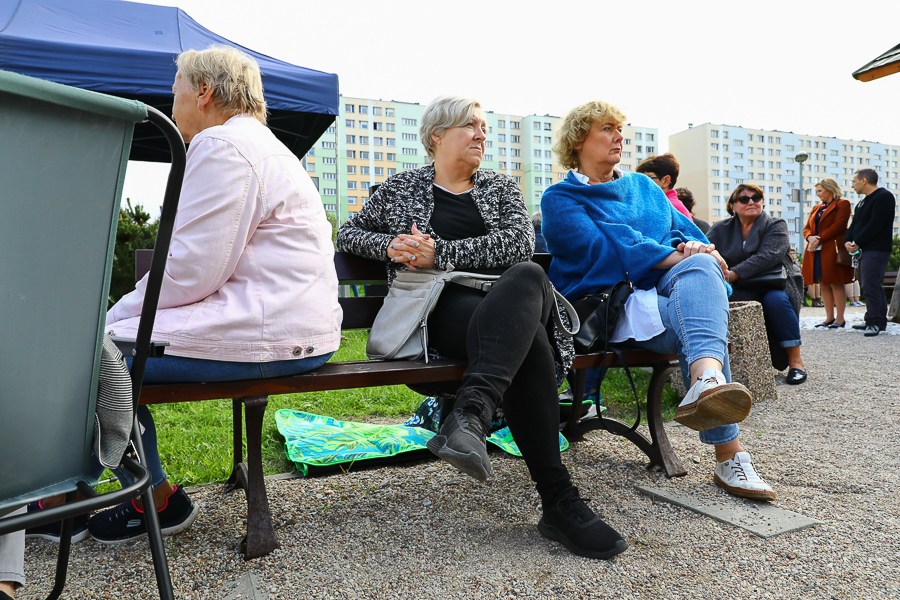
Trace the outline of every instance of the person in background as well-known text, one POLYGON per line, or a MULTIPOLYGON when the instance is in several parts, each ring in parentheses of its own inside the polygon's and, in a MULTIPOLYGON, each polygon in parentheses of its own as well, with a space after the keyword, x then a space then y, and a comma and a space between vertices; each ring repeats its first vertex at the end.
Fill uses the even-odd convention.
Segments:
MULTIPOLYGON (((16 589, 25 584, 24 560, 25 540, 25 531, 19 531, 0 536, 0 600, 14 599, 16 589)), ((20 514, 26 511, 25 506, 10 514, 20 514)))
POLYGON ((645 159, 636 167, 636 171, 649 177, 664 193, 674 208, 690 220, 693 221, 691 214, 678 197, 674 189, 679 173, 679 163, 671 152, 662 155, 652 156, 645 159))
POLYGON ((784 220, 769 216, 764 209, 764 191, 756 185, 743 183, 737 186, 730 196, 726 209, 732 217, 713 224, 708 234, 709 241, 715 245, 729 267, 726 276, 729 283, 736 284, 731 297, 732 301, 756 301, 762 304, 766 329, 769 337, 773 366, 779 370, 790 369, 785 382, 794 385, 805 382, 807 377, 800 350, 801 340, 799 322, 799 314, 802 297, 802 280, 793 276, 793 262, 789 256, 790 246, 787 226, 784 220), (761 290, 743 290, 738 288, 742 279, 749 279, 781 266, 787 271, 787 279, 781 290, 777 287, 761 290))
POLYGON ((852 181, 853 191, 866 197, 857 203, 852 222, 845 235, 845 246, 850 253, 861 250, 859 265, 859 280, 866 297, 865 325, 854 326, 855 330, 865 328, 865 336, 870 337, 876 336, 887 328, 887 303, 882 283, 892 249, 892 231, 895 209, 895 198, 890 192, 877 186, 878 176, 873 169, 862 169, 855 174, 852 181))
POLYGON ((821 294, 820 285, 816 283, 808 286, 808 293, 810 301, 812 307, 824 307, 824 303, 822 300, 821 294))
POLYGON ((541 231, 542 213, 538 210, 531 215, 531 220, 535 233, 535 242, 534 253, 544 253, 548 252, 545 240, 544 239, 541 231))
POLYGON ((801 275, 801 267, 797 260, 797 253, 795 248, 791 247, 789 254, 792 261, 793 262, 792 271, 795 275, 801 275))
POLYGON ((606 560, 628 549, 627 543, 614 529, 597 517, 581 496, 561 458, 559 443, 559 411, 558 389, 575 357, 572 339, 561 335, 551 311, 557 311, 553 288, 543 268, 531 261, 534 250, 533 228, 520 188, 509 175, 481 168, 488 128, 486 114, 477 100, 444 95, 431 102, 422 113, 420 139, 432 163, 390 176, 366 204, 340 227, 337 238, 338 250, 385 262, 390 284, 400 268, 454 269, 499 275, 489 291, 448 283, 428 320, 428 352, 468 361, 463 378, 453 390, 456 401, 427 445, 436 456, 481 482, 493 472, 485 441, 495 409, 501 407, 541 500, 543 512, 538 524, 540 535, 560 543, 579 556, 606 560))
POLYGON ((844 285, 845 295, 849 302, 849 306, 858 307, 864 306, 866 305, 859 300, 860 292, 860 288, 859 284, 854 275, 854 280, 850 283, 844 285))
POLYGON ((548 188, 542 197, 543 231, 553 258, 549 278, 571 302, 598 292, 628 277, 635 286, 610 340, 666 354, 677 353, 687 394, 676 410, 675 421, 698 431, 701 442, 715 447, 714 482, 731 494, 761 500, 773 500, 777 495, 758 473, 739 439, 738 423, 748 416, 752 405, 751 395, 743 385, 731 381, 728 354, 729 287, 724 279, 725 263, 690 219, 676 210, 659 187, 640 174, 623 172, 616 167, 621 158, 625 115, 612 104, 593 100, 571 110, 562 122, 554 149, 559 163, 570 170, 565 180, 548 188))
POLYGON ((804 235, 807 245, 804 255, 802 272, 805 285, 819 284, 826 314, 825 321, 815 326, 835 329, 845 327, 844 310, 846 306, 844 291, 844 285, 853 280, 853 267, 837 264, 838 248, 843 246, 845 234, 851 211, 850 202, 841 197, 843 192, 834 178, 825 178, 815 185, 815 190, 822 203, 813 207, 804 230, 804 235))
POLYGON ((682 187, 675 190, 678 198, 689 212, 694 224, 705 234, 710 230, 710 225, 708 222, 696 218, 693 212, 693 208, 695 204, 695 200, 691 191, 687 187, 682 187))

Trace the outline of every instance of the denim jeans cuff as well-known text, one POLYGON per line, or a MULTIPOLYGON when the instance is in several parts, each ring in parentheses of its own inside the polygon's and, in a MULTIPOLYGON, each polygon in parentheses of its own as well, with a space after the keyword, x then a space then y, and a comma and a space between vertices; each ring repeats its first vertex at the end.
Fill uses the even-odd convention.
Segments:
POLYGON ((783 348, 796 347, 801 345, 802 341, 798 339, 799 340, 791 340, 779 342, 780 346, 783 348))
POLYGON ((720 445, 729 443, 739 438, 739 428, 737 424, 730 424, 699 432, 699 438, 702 443, 709 445, 720 445))

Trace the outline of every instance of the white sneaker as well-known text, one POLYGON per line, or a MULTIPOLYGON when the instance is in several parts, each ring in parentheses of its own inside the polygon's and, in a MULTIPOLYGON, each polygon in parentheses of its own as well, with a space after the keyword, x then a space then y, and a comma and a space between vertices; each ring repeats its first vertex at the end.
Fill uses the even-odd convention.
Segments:
POLYGON ((745 452, 737 452, 733 459, 717 463, 714 474, 714 480, 716 485, 737 496, 759 500, 772 501, 776 499, 776 494, 768 484, 760 477, 751 461, 749 453, 745 452))
POLYGON ((676 411, 675 421, 698 431, 708 430, 719 426, 741 422, 749 415, 752 405, 751 393, 740 383, 727 383, 723 373, 716 369, 706 369, 698 381, 693 384, 676 411))

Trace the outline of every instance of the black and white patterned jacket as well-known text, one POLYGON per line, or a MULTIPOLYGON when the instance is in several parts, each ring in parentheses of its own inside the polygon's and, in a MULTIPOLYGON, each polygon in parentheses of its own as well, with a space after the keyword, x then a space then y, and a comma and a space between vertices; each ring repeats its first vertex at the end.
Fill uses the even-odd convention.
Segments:
MULTIPOLYGON (((422 233, 430 234, 435 243, 434 252, 435 268, 444 270, 506 267, 532 259, 534 244, 534 231, 520 189, 510 176, 481 169, 474 174, 471 196, 484 221, 486 235, 453 241, 441 239, 433 230, 430 221, 434 206, 433 188, 435 171, 433 164, 402 172, 387 179, 359 212, 352 216, 340 227, 337 237, 337 250, 386 262, 389 283, 393 281, 398 265, 388 262, 387 249, 391 240, 401 233, 409 233, 414 223, 422 233)), ((553 325, 557 360, 557 379, 561 382, 575 358, 572 340, 562 335, 554 321, 553 325)), ((568 315, 562 310, 562 317, 568 326, 568 315)))

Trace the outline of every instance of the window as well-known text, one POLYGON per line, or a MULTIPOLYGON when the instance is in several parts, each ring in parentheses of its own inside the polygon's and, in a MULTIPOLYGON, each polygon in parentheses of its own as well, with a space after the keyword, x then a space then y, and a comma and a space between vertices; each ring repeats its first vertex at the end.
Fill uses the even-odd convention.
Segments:
POLYGON ((533 129, 536 130, 541 130, 541 122, 537 121, 536 121, 534 122, 533 123, 533 129))
POLYGON ((383 138, 379 137, 374 137, 373 140, 373 144, 377 146, 379 146, 383 145, 383 138))
POLYGON ((549 122, 545 122, 544 125, 543 129, 546 131, 551 131, 551 123, 549 122))
POLYGON ((636 148, 636 150, 638 153, 642 153, 643 151, 643 146, 641 145, 637 145, 636 148))
POLYGON ((322 174, 323 179, 328 180, 336 180, 336 173, 329 173, 327 172, 322 174))
POLYGON ((396 161, 396 154, 394 153, 387 153, 387 161, 396 161))
POLYGON ((368 160, 369 158, 369 152, 367 151, 360 151, 359 154, 359 158, 368 160))
POLYGON ((717 156, 712 156, 711 159, 711 163, 716 164, 720 163, 719 162, 719 157, 717 156))
POLYGON ((402 154, 407 155, 417 155, 419 151, 415 148, 402 148, 402 154))
POLYGON ((360 136, 359 139, 359 143, 361 144, 368 145, 369 143, 369 137, 367 136, 360 136))
POLYGON ((741 153, 735 152, 733 155, 734 158, 743 158, 743 154, 741 153))
POLYGON ((396 174, 396 168, 388 168, 387 173, 388 176, 391 176, 396 174))
POLYGON ((715 217, 721 216, 721 209, 717 208, 714 208, 712 212, 713 212, 713 216, 717 216, 715 217))
POLYGON ((642 133, 638 132, 636 132, 635 135, 635 139, 638 140, 642 140, 643 138, 642 133))
POLYGON ((366 175, 370 174, 370 168, 367 166, 361 166, 360 169, 360 174, 366 175))
POLYGON ((539 149, 535 149, 534 152, 534 156, 540 158, 542 155, 542 151, 539 149))
POLYGON ((395 138, 386 138, 386 146, 393 146, 397 145, 394 143, 396 142, 395 138))
POLYGON ((714 169, 711 171, 711 175, 714 177, 718 177, 720 176, 720 172, 718 169, 714 169))
POLYGON ((499 150, 499 155, 502 156, 506 156, 506 148, 502 147, 500 147, 499 150))
POLYGON ((832 156, 838 156, 838 151, 833 149, 834 150, 830 150, 829 153, 832 156))
POLYGON ((314 148, 310 148, 310 149, 307 153, 308 156, 315 156, 315 150, 314 148))
POLYGON ((518 184, 521 184, 521 176, 513 176, 514 182, 518 184))
POLYGON ((786 145, 785 150, 788 151, 794 151, 795 149, 796 148, 792 145, 786 145))
POLYGON ((349 128, 355 127, 355 121, 351 119, 347 119, 345 122, 345 126, 349 128))
POLYGON ((498 134, 498 141, 501 142, 505 142, 506 140, 506 135, 504 134, 498 134))
POLYGON ((395 124, 393 123, 386 123, 386 131, 395 131, 395 124))
POLYGON ((334 142, 329 142, 323 141, 322 144, 322 148, 331 149, 337 148, 336 147, 336 143, 334 142))
POLYGON ((352 135, 347 135, 346 138, 347 143, 355 143, 356 141, 356 136, 352 135))
POLYGON ((521 170, 521 163, 515 162, 513 162, 511 163, 513 171, 514 170, 521 170))
POLYGON ((417 134, 411 133, 402 133, 402 139, 407 140, 415 141, 418 139, 417 134))
POLYGON ((655 147, 653 146, 647 146, 647 153, 651 154, 655 153, 655 147))
POLYGON ((722 133, 722 137, 724 138, 728 138, 728 131, 723 131, 722 133))
POLYGON ((721 184, 718 182, 713 182, 712 187, 713 190, 720 190, 721 188, 721 184))
POLYGON ((724 152, 725 151, 729 151, 729 146, 727 144, 723 144, 722 148, 724 152))
POLYGON ((623 151, 622 153, 622 157, 625 158, 630 158, 631 156, 631 152, 627 151, 623 151))
POLYGON ((347 188, 350 189, 356 189, 357 185, 357 182, 355 181, 348 181, 347 184, 347 188))
POLYGON ((737 172, 743 171, 743 166, 739 166, 737 165, 733 167, 733 170, 737 172))
POLYGON ((334 188, 324 188, 323 191, 323 195, 334 196, 336 196, 336 189, 334 188))
POLYGON ((347 150, 346 153, 347 158, 355 159, 356 157, 356 151, 352 150, 347 150))
POLYGON ((385 116, 389 117, 393 117, 395 112, 393 108, 385 108, 385 116))
POLYGON ((655 135, 651 133, 647 133, 645 139, 648 141, 654 141, 655 139, 655 135))
POLYGON ((382 130, 382 127, 384 125, 380 122, 373 122, 373 129, 376 130, 382 130))
POLYGON ((336 159, 333 157, 324 157, 320 160, 322 160, 323 164, 336 164, 336 159))
POLYGON ((370 183, 368 182, 361 182, 361 189, 366 190, 368 190, 370 186, 370 183))
POLYGON ((538 135, 539 136, 534 136, 534 143, 538 144, 542 142, 541 141, 542 137, 538 135))
POLYGON ((711 143, 711 150, 719 150, 719 144, 717 143, 711 143))
POLYGON ((547 186, 552 185, 552 178, 548 177, 547 177, 545 178, 544 179, 544 185, 547 186))
POLYGON ((520 129, 521 122, 515 121, 510 121, 510 128, 512 129, 516 129, 516 130, 520 129))
MULTIPOLYGON (((769 144, 774 143, 774 137, 772 136, 768 136, 768 142, 769 144)), ((818 147, 818 141, 816 144, 816 147, 818 147)))
POLYGON ((364 105, 359 105, 359 111, 357 111, 361 114, 367 114, 368 112, 368 106, 364 105))
POLYGON ((349 205, 356 205, 358 200, 356 196, 348 196, 347 203, 349 205))
POLYGON ((535 177, 534 180, 535 184, 540 185, 542 182, 542 177, 538 176, 539 177, 535 177))
MULTIPOLYGON (((560 172, 558 173, 557 174, 557 178, 561 180, 565 179, 566 177, 566 173, 560 172)), ((620 168, 622 168, 622 170, 631 170, 631 165, 620 165, 620 168)))
POLYGON ((538 163, 535 163, 533 167, 533 170, 538 172, 543 170, 543 165, 538 163))
POLYGON ((324 204, 324 210, 332 212, 336 212, 336 205, 334 204, 324 204))
POLYGON ((710 131, 711 137, 718 138, 719 136, 719 134, 718 130, 712 130, 710 131))
POLYGON ((736 146, 743 146, 743 140, 732 140, 732 144, 736 146))
POLYGON ((506 162, 500 161, 502 162, 499 162, 498 168, 502 170, 506 169, 506 162))
POLYGON ((374 160, 379 161, 383 160, 383 153, 381 152, 374 152, 374 160))
POLYGON ((489 154, 487 154, 484 156, 484 160, 487 161, 493 161, 493 156, 489 154))
POLYGON ((512 135, 510 141, 513 143, 521 143, 521 136, 517 135, 512 135))
POLYGON ((760 135, 757 135, 756 138, 757 138, 757 142, 761 142, 760 143, 764 142, 764 136, 760 135))
POLYGON ((548 136, 545 136, 544 139, 544 143, 547 144, 551 144, 552 142, 552 137, 548 136))
POLYGON ((360 128, 363 129, 368 129, 368 121, 360 121, 359 124, 360 128))
POLYGON ((498 128, 506 128, 506 124, 505 120, 499 120, 498 123, 498 128))
POLYGON ((352 165, 347 165, 347 173, 350 174, 355 174, 356 172, 356 166, 352 165))
POLYGON ((513 156, 521 156, 521 149, 516 148, 512 148, 511 150, 510 148, 510 155, 513 156))
POLYGON ((417 168, 418 165, 415 163, 402 163, 402 167, 404 170, 413 169, 417 168))

